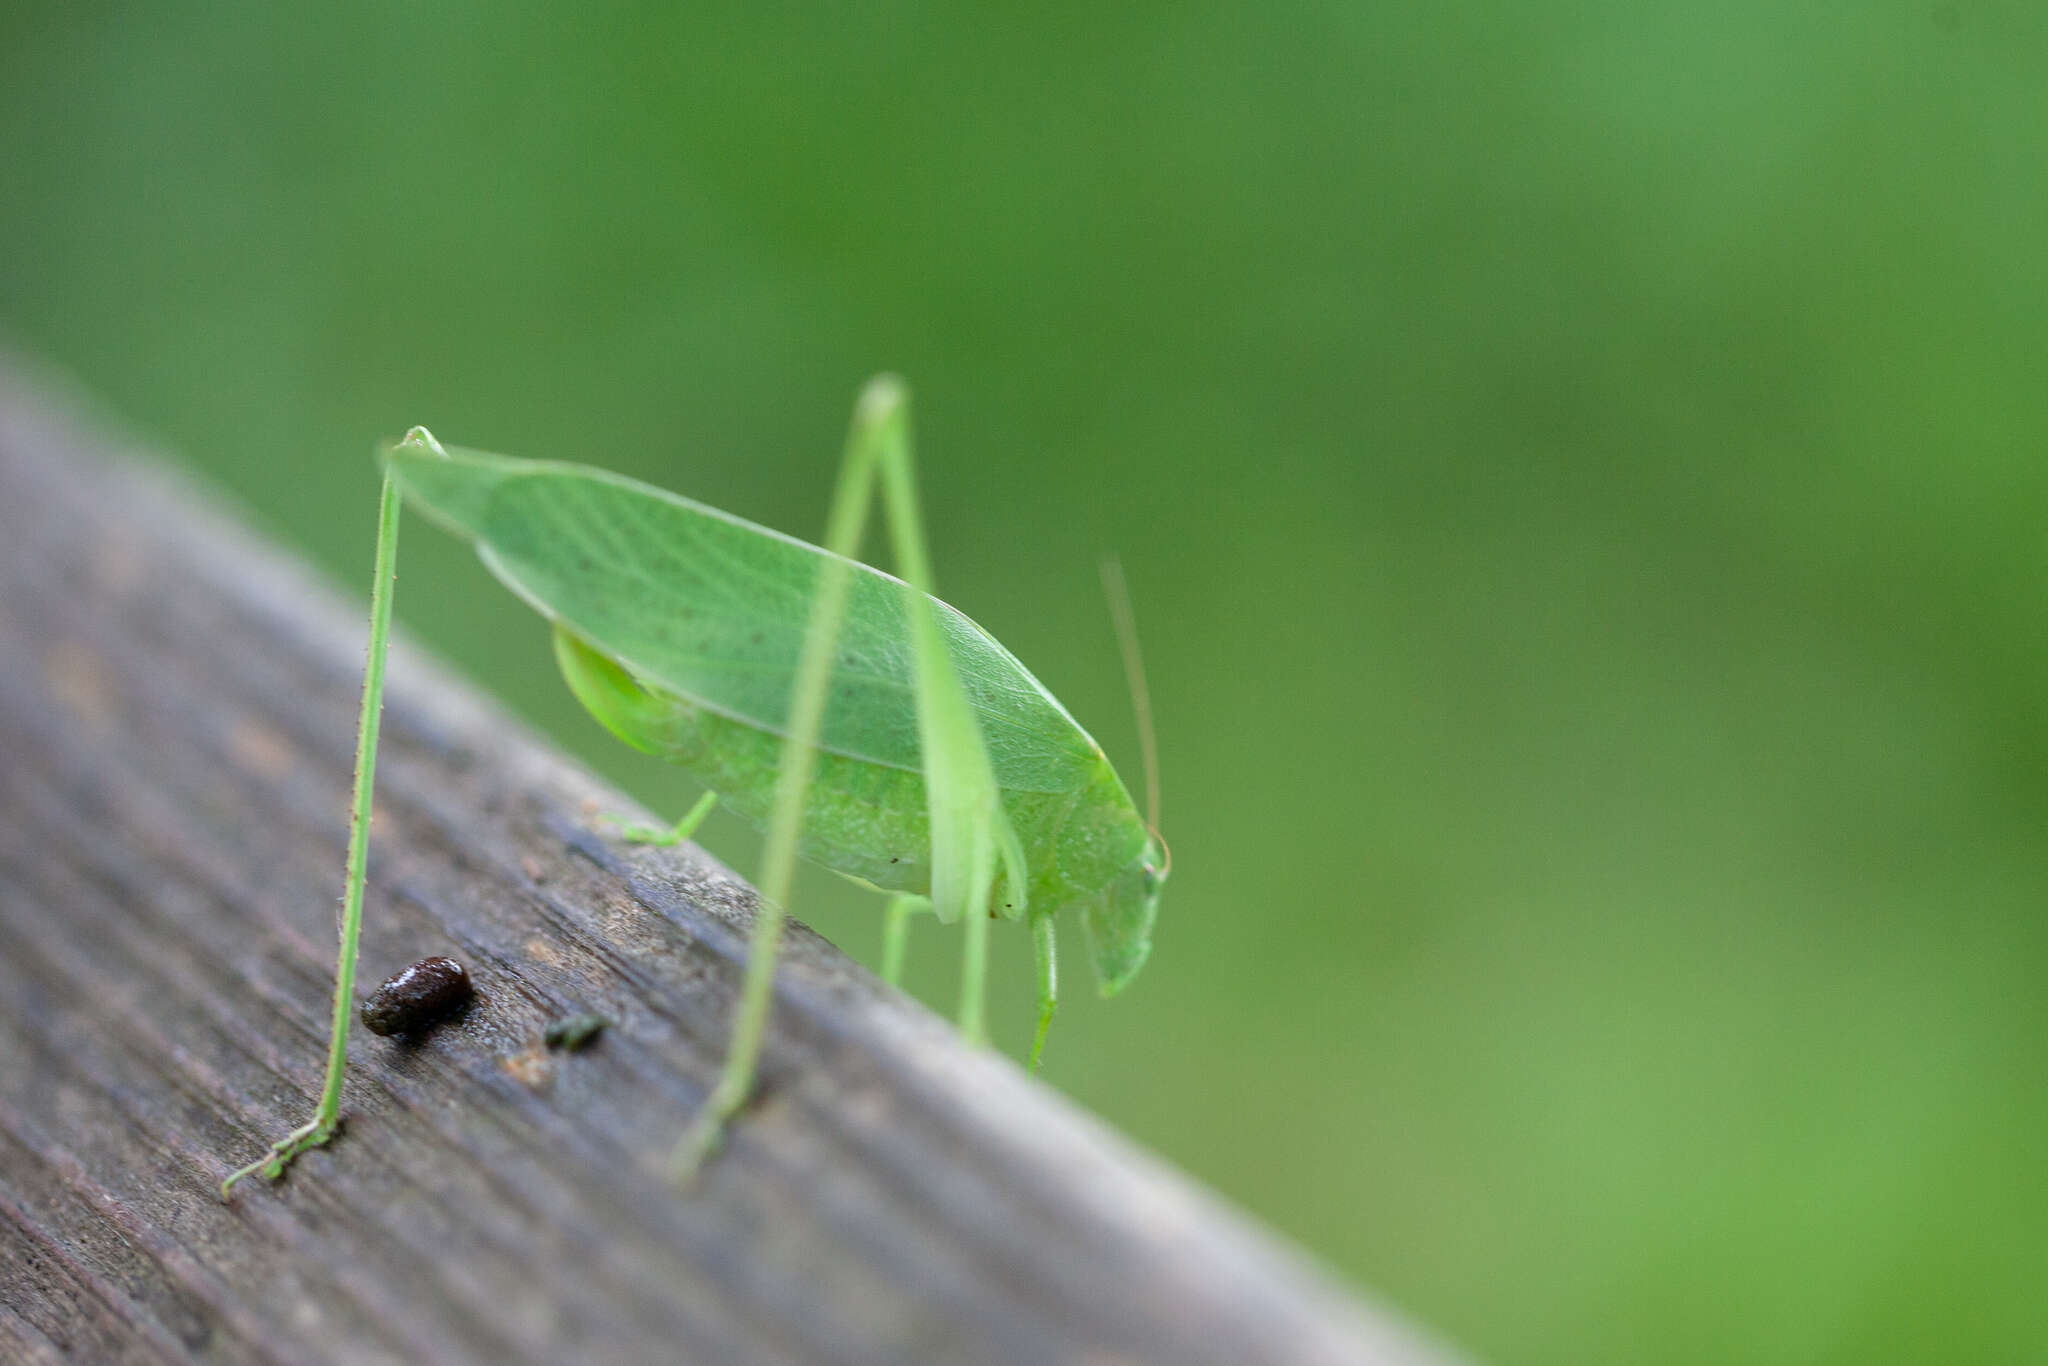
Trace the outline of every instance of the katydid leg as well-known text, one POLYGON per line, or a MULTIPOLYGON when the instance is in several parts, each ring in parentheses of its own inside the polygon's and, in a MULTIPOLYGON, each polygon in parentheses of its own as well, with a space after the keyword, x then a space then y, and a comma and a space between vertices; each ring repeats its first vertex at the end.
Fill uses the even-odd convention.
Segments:
POLYGON ((1028 1062, 1029 1071, 1037 1072, 1045 1042, 1057 1003, 1057 960, 1054 916, 1050 910, 1033 911, 1030 917, 1036 963, 1038 1015, 1028 1062))
POLYGON ((901 433, 901 389, 880 392, 872 384, 858 407, 832 501, 825 548, 835 553, 821 560, 817 584, 795 677, 766 838, 750 953, 720 1079, 677 1145, 670 1162, 672 1179, 686 1184, 722 1143, 726 1124, 751 1094, 772 999, 773 977, 794 870, 806 794, 813 773, 835 649, 850 587, 851 566, 843 559, 858 549, 880 450, 892 430, 901 433))
POLYGON ((620 838, 631 843, 642 843, 660 847, 669 847, 689 841, 718 801, 717 793, 707 791, 672 827, 663 827, 634 824, 623 825, 620 829, 620 838))
POLYGON ((977 1046, 985 1044, 987 1038, 985 998, 990 912, 970 906, 964 917, 962 963, 958 1027, 966 1041, 977 1046))
POLYGON ((900 893, 891 897, 884 910, 884 932, 881 974, 884 981, 893 986, 899 986, 906 956, 909 922, 914 915, 932 912, 932 906, 928 898, 908 893, 900 893))
POLYGON ((860 397, 834 493, 816 588, 796 670, 768 828, 749 961, 719 1082, 679 1143, 670 1166, 676 1181, 687 1182, 722 1142, 725 1126, 751 1094, 772 1002, 773 977, 836 650, 857 553, 879 473, 897 571, 908 586, 905 599, 916 663, 918 723, 932 839, 932 903, 941 920, 968 920, 968 970, 963 981, 962 1028, 979 1040, 987 920, 999 860, 1009 885, 1008 900, 1023 913, 1027 881, 1020 843, 1002 808, 982 734, 931 610, 932 577, 918 509, 909 431, 908 394, 899 380, 887 376, 871 381, 860 397))
POLYGON ((313 1118, 272 1145, 270 1153, 228 1175, 219 1189, 224 1202, 237 1182, 258 1172, 275 1181, 297 1155, 328 1142, 338 1126, 348 1031, 353 1007, 353 983, 361 925, 375 766, 395 572, 401 500, 397 484, 387 468, 382 484, 368 646, 355 763, 355 779, 329 1047, 323 1088, 313 1118))

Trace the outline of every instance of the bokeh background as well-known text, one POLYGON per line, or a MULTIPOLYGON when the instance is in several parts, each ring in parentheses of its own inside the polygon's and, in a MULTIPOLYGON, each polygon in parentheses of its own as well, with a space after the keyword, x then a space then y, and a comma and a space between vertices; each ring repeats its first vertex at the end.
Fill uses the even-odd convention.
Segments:
MULTIPOLYGON (((815 535, 856 388, 882 367, 913 380, 941 590, 1009 643, 1136 774, 1133 729, 1094 560, 1115 546, 1132 580, 1156 695, 1176 867, 1152 967, 1122 999, 1094 1002, 1078 952, 1046 1079, 1312 1248, 1342 1274, 1498 1363, 2016 1361, 2048 1358, 2048 550, 2048 10, 2017 0, 1862 4, 956 7, 43 6, 0 7, 0 329, 187 458, 356 593, 365 592, 374 516, 373 443, 420 421, 465 444, 609 464, 778 527, 815 535)), ((540 624, 423 524, 405 545, 401 622, 655 807, 680 810, 689 783, 607 741, 554 678, 540 624)), ((872 960, 876 909, 820 876, 803 885, 801 914, 872 960)), ((1014 1050, 1028 1017, 1028 948, 1017 932, 999 943, 999 1017, 1014 1050)), ((929 929, 914 946, 920 994, 949 1002, 957 940, 929 929)), ((747 870, 754 837, 721 817, 704 841, 747 870)))

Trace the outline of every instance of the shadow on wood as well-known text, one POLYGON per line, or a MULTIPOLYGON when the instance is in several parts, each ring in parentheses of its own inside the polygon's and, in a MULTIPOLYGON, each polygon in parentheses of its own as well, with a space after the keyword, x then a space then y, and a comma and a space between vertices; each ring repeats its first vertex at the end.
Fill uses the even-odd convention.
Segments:
POLYGON ((1348 1299, 1291 1254, 992 1054, 963 1048, 948 1027, 799 929, 781 977, 761 1097, 689 1195, 663 1184, 659 1162, 715 1075, 742 956, 752 893, 700 850, 640 850, 601 836, 590 817, 627 805, 400 642, 393 654, 372 848, 363 982, 436 952, 467 963, 479 995, 464 1014, 411 1041, 354 1035, 343 1135, 274 1185, 251 1181, 221 1205, 220 1177, 307 1115, 320 1082, 363 635, 362 615, 149 460, 109 456, 107 434, 0 358, 0 1355, 9 1362, 919 1362, 1426 1363, 1448 1358, 1387 1316, 1348 1299), (549 1022, 588 1010, 615 1022, 592 1047, 546 1049, 549 1022))

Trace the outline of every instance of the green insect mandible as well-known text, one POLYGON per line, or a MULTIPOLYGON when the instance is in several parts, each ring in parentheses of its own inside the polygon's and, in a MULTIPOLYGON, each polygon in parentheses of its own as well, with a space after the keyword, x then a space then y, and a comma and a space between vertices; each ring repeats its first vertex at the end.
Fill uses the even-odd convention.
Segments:
POLYGON ((607 470, 446 448, 418 427, 386 454, 380 542, 329 1074, 316 1117, 222 1184, 258 1171, 275 1178, 296 1154, 328 1140, 336 1125, 355 954, 399 498, 474 546, 490 571, 552 623, 556 658, 573 692, 600 722, 627 743, 683 766, 712 790, 673 830, 628 830, 629 839, 684 840, 717 800, 768 830, 752 951, 721 1081, 677 1148, 672 1167, 685 1180, 713 1150, 750 1091, 766 1023, 784 911, 798 854, 893 896, 886 914, 884 976, 896 979, 909 917, 925 909, 966 926, 959 1025, 971 1040, 982 1040, 987 925, 992 917, 1027 920, 1038 952, 1039 1015, 1030 1057, 1035 1065, 1056 1002, 1055 915, 1077 911, 1089 934, 1102 993, 1118 992, 1144 964, 1168 863, 1156 832, 1157 776, 1143 716, 1152 821, 1142 818, 1100 747, 1009 652, 967 617, 935 598, 919 519, 905 386, 887 375, 869 383, 858 405, 822 549, 607 470), (901 581, 854 560, 878 476, 901 581))

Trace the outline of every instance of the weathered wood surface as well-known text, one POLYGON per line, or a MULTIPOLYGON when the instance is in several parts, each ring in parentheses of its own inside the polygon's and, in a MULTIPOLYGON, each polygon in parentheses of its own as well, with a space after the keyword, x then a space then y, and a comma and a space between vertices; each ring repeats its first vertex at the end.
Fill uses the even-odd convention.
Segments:
POLYGON ((626 804, 401 643, 395 648, 373 845, 364 982, 435 951, 466 961, 482 994, 466 1016, 411 1045, 356 1032, 343 1136, 274 1186, 252 1180, 225 1206, 214 1193, 223 1174, 308 1113, 320 1076, 364 624, 361 614, 148 459, 108 456, 108 434, 0 356, 0 1359, 9 1362, 919 1362, 1426 1363, 1448 1358, 997 1057, 961 1047, 946 1026, 800 930, 781 980, 762 1097, 689 1195, 665 1187, 657 1163, 713 1076, 742 957, 750 890, 700 851, 635 850, 593 833, 589 812, 626 804), (586 1008, 618 1021, 594 1048, 567 1057, 538 1048, 547 1021, 586 1008))

